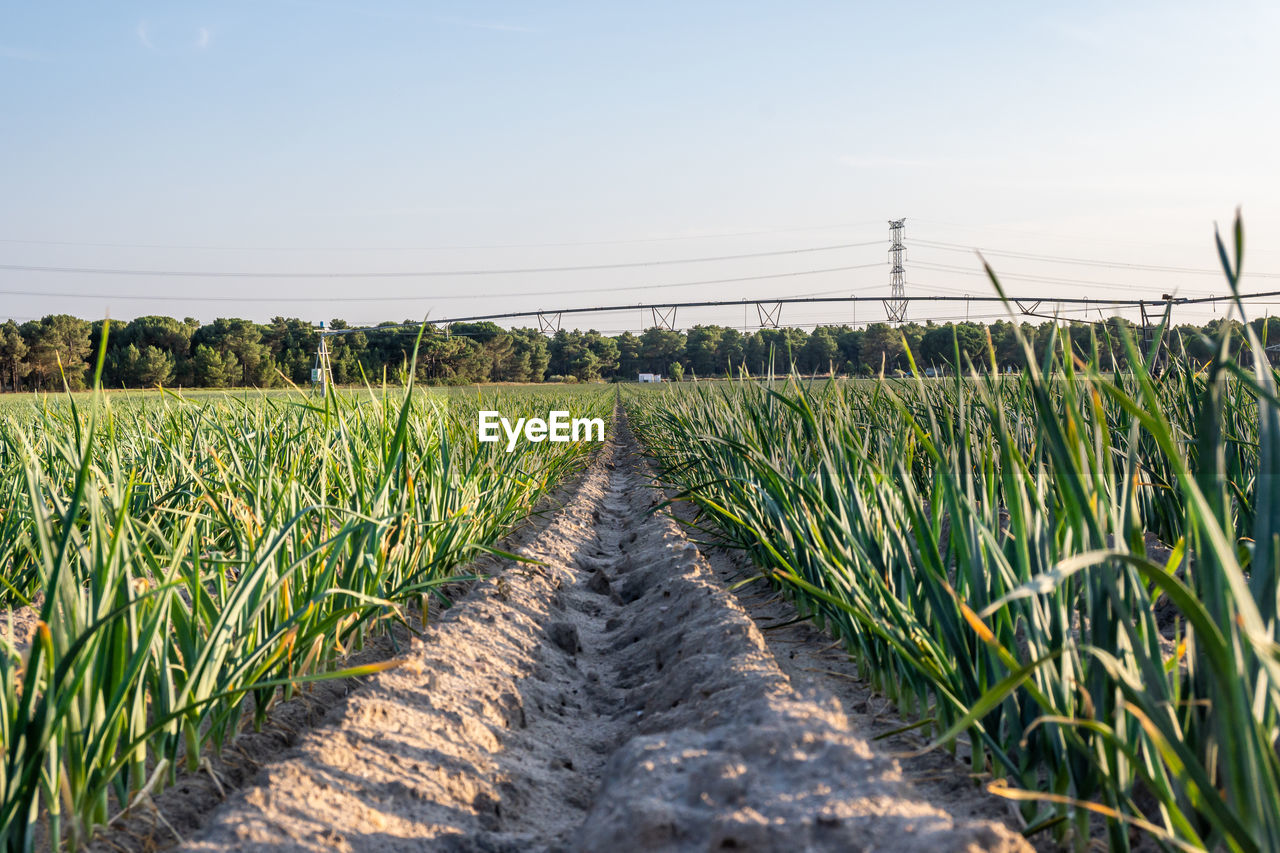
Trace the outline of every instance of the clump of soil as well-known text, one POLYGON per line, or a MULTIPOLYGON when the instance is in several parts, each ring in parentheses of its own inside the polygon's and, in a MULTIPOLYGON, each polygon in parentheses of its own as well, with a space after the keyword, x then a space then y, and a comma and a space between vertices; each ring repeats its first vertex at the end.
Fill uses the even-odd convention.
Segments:
POLYGON ((0 636, 9 642, 19 654, 24 654, 30 646, 33 635, 39 622, 41 601, 38 601, 26 606, 0 611, 0 636))

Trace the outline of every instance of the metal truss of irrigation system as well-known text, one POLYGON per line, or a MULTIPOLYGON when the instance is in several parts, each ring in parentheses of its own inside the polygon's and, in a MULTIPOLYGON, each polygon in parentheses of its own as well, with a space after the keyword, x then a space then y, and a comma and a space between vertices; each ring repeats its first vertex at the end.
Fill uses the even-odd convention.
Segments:
MULTIPOLYGON (((1154 318, 1170 315, 1173 307, 1215 303, 1219 300, 1230 303, 1234 298, 1242 301, 1280 296, 1280 290, 1239 294, 1235 296, 1176 297, 1165 293, 1158 299, 1093 299, 1086 297, 1057 298, 950 295, 934 295, 903 297, 841 296, 788 297, 763 300, 710 300, 601 306, 582 308, 504 312, 411 323, 326 329, 321 323, 319 345, 312 379, 323 388, 331 375, 328 339, 357 332, 415 330, 427 325, 442 329, 447 336, 453 324, 537 317, 540 333, 551 334, 558 332, 564 315, 613 313, 638 310, 651 312, 654 327, 675 331, 677 309, 691 308, 756 306, 761 328, 779 328, 783 326, 781 317, 783 305, 830 303, 882 302, 891 321, 897 323, 905 320, 906 310, 911 302, 1002 303, 1024 316, 1055 320, 1061 317, 1040 312, 1041 305, 1083 305, 1085 312, 1092 309, 1138 308, 1141 312, 1141 325, 1144 341, 1150 341, 1154 318)), ((1100 322, 1084 320, 1094 325, 1100 322)))
MULTIPOLYGON (((559 331, 564 315, 617 313, 627 311, 650 311, 653 327, 675 331, 677 309, 755 306, 762 328, 778 328, 784 326, 781 316, 783 306, 799 304, 881 302, 892 317, 888 298, 877 296, 812 296, 766 299, 713 300, 625 304, 551 310, 533 310, 492 313, 424 321, 447 332, 453 324, 537 317, 540 332, 551 334, 559 331)), ((1143 325, 1148 325, 1151 318, 1175 307, 1222 302, 1229 303, 1237 297, 1224 295, 1196 297, 1180 297, 1164 294, 1158 299, 1101 299, 1085 297, 1016 297, 956 295, 932 295, 903 297, 904 302, 1002 303, 1014 308, 1020 315, 1048 319, 1059 319, 1054 315, 1040 311, 1042 305, 1083 305, 1086 310, 1097 309, 1138 308, 1142 313, 1143 325)), ((319 329, 322 338, 364 332, 420 328, 422 323, 319 329)), ((1241 301, 1280 296, 1280 290, 1238 294, 1241 301)))

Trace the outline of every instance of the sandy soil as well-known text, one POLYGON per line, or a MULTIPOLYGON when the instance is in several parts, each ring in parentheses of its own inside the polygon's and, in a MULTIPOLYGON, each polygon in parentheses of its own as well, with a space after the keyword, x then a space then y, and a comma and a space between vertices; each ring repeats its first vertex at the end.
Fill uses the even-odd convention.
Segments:
MULTIPOLYGON (((237 736, 219 756, 205 755, 198 771, 178 770, 176 783, 117 817, 109 828, 100 828, 87 849, 92 853, 144 853, 171 848, 196 834, 206 823, 211 812, 242 786, 252 783, 261 768, 284 757, 308 731, 324 722, 341 719, 346 698, 361 687, 366 678, 315 682, 300 689, 290 701, 273 704, 261 732, 248 729, 237 736)), ((497 544, 502 551, 514 552, 543 533, 565 504, 574 498, 586 471, 570 478, 539 502, 533 513, 497 544)), ((403 651, 411 642, 410 631, 398 625, 391 628, 391 635, 378 635, 340 662, 344 668, 388 659, 403 651)), ((511 564, 486 553, 458 570, 458 574, 490 575, 511 564)), ((38 608, 26 608, 12 612, 17 621, 19 638, 29 636, 38 620, 38 608)), ((471 581, 445 584, 439 590, 449 601, 461 600, 474 585, 471 581)), ((431 624, 448 607, 435 597, 430 600, 426 623, 431 624)), ((414 630, 422 629, 421 615, 413 610, 405 614, 414 630)), ((0 631, 7 631, 5 619, 0 618, 0 631)))
POLYGON ((648 513, 658 498, 624 424, 618 442, 607 447, 570 504, 521 551, 547 565, 510 567, 479 585, 415 642, 403 666, 371 679, 282 759, 262 770, 253 785, 234 794, 184 847, 192 851, 445 850, 1001 850, 1029 850, 1022 838, 978 807, 949 810, 910 784, 897 762, 876 751, 849 721, 837 700, 819 685, 799 686, 784 672, 755 624, 673 520, 648 513))
POLYGON ((0 635, 11 643, 19 653, 25 653, 30 646, 31 640, 39 621, 39 613, 43 599, 42 595, 33 605, 0 611, 0 635))
MULTIPOLYGON (((912 756, 929 742, 918 730, 902 731, 914 722, 901 716, 890 701, 874 691, 859 675, 857 666, 843 650, 843 644, 805 618, 799 622, 796 608, 763 580, 748 581, 759 572, 742 553, 709 547, 702 550, 720 582, 730 589, 757 626, 776 660, 795 688, 827 692, 835 696, 846 711, 852 733, 873 743, 876 749, 896 756, 904 777, 925 800, 943 807, 956 818, 994 821, 1020 831, 1026 825, 1013 802, 988 794, 981 784, 990 780, 989 774, 977 778, 970 769, 966 745, 961 741, 955 755, 940 749, 912 756)), ((1063 848, 1045 834, 1033 839, 1033 847, 1040 851, 1058 851, 1063 848)), ((693 514, 677 511, 677 515, 688 520, 693 514)))

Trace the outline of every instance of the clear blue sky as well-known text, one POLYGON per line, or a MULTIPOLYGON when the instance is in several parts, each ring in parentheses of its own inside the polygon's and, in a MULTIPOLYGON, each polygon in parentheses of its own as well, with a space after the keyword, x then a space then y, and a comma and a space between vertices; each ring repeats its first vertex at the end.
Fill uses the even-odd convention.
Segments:
MULTIPOLYGON (((835 291, 886 293, 887 218, 908 217, 909 293, 987 292, 971 254, 914 240, 1127 263, 1212 267, 1211 227, 1244 206, 1252 270, 1280 273, 1280 103, 1280 12, 1267 3, 986 3, 688 2, 476 3, 277 0, 172 3, 11 2, 0 2, 0 264, 121 269, 302 272, 419 271, 625 263, 883 241, 880 245, 750 260, 551 274, 389 279, 201 279, 0 270, 0 315, 26 319, 55 311, 125 319, 139 315, 346 318, 357 321, 673 299, 736 298, 835 291), (751 282, 659 288, 655 285, 879 263, 865 269, 751 282), (222 296, 222 302, 124 298, 222 296), (403 296, 405 301, 293 301, 403 296)), ((1006 273, 1069 281, 1010 280, 1009 289, 1052 296, 1216 291, 1223 283, 1207 276, 992 257, 1006 273)), ((787 319, 809 322, 881 319, 879 307, 792 310, 787 319)), ((645 318, 637 311, 582 322, 609 330, 638 327, 645 318)), ((743 324, 741 310, 681 317, 743 324)), ((917 317, 954 315, 957 308, 918 308, 917 317)), ((1280 279, 1257 278, 1252 287, 1280 289, 1280 279)))

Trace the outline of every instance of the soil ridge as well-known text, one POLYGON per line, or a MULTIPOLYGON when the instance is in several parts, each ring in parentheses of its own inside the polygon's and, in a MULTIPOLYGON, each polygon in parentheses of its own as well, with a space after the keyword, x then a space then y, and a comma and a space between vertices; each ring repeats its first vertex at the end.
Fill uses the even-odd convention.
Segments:
POLYGON ((415 643, 403 666, 370 679, 329 723, 308 733, 286 758, 262 770, 255 785, 237 793, 184 848, 191 851, 448 850, 798 850, 1009 851, 1029 849, 1022 838, 998 822, 959 817, 922 798, 904 778, 896 761, 877 753, 852 730, 837 700, 821 691, 796 691, 740 603, 724 589, 699 551, 669 516, 649 513, 661 498, 620 412, 609 444, 583 479, 577 495, 520 554, 540 565, 516 564, 480 583, 415 643))

